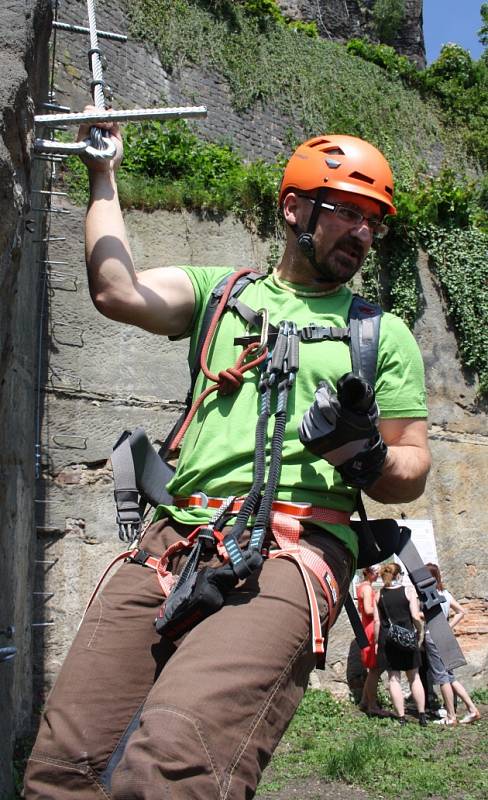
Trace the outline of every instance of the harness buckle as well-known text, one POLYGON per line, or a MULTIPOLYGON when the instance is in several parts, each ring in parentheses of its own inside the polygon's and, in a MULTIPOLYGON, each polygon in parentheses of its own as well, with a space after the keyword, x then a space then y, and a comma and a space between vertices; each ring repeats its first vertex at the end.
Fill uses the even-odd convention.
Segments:
POLYGON ((199 505, 198 506, 199 508, 206 509, 208 506, 209 499, 207 495, 202 491, 198 491, 193 493, 195 496, 199 496, 201 501, 199 505))
POLYGON ((422 608, 427 611, 440 605, 442 601, 438 592, 435 578, 433 577, 414 584, 419 594, 422 604, 422 608))
POLYGON ((300 337, 302 341, 313 341, 317 336, 317 327, 316 323, 312 322, 308 325, 303 327, 300 333, 300 337))

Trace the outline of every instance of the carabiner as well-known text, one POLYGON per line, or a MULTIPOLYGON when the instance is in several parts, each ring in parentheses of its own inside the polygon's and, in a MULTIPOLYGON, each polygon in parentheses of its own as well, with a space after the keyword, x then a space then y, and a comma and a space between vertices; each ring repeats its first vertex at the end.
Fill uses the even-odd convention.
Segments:
POLYGON ((257 314, 262 317, 262 324, 261 328, 259 345, 257 349, 253 352, 253 357, 259 356, 264 352, 268 345, 269 321, 269 313, 268 309, 263 307, 263 308, 258 309, 257 314))

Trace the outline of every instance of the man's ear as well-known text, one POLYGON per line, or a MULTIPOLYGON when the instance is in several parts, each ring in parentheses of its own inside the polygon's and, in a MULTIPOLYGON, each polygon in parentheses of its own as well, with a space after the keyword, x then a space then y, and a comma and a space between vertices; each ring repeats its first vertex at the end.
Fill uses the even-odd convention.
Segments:
POLYGON ((285 220, 289 225, 293 226, 297 223, 297 218, 298 198, 296 193, 292 191, 287 193, 283 201, 282 208, 283 206, 283 215, 285 220))

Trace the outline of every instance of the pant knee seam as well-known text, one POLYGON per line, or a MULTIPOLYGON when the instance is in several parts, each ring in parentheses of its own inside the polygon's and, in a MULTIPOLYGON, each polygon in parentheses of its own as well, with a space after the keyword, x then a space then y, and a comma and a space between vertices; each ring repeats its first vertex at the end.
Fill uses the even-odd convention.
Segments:
POLYGON ((283 681, 284 677, 293 665, 297 658, 302 654, 310 640, 310 635, 308 632, 306 636, 302 641, 280 674, 267 698, 254 718, 248 733, 237 750, 229 770, 227 788, 225 792, 221 797, 221 800, 226 800, 230 791, 233 775, 253 735, 263 718, 278 690, 283 681))
POLYGON ((91 637, 87 644, 87 649, 91 648, 92 644, 93 644, 99 628, 101 622, 103 610, 103 605, 101 597, 97 597, 96 599, 99 605, 99 615, 93 632, 91 637))
POLYGON ((66 770, 78 773, 92 782, 99 789, 103 796, 109 800, 111 796, 106 791, 104 786, 98 779, 97 775, 89 764, 81 765, 77 765, 70 762, 55 758, 41 752, 35 752, 30 756, 29 761, 47 764, 60 767, 66 770))
POLYGON ((156 705, 144 709, 144 715, 162 710, 180 717, 189 722, 195 729, 202 746, 209 760, 214 777, 220 794, 222 791, 222 787, 217 770, 217 766, 212 757, 211 752, 207 744, 199 725, 197 721, 188 715, 180 711, 167 706, 160 705, 156 705))

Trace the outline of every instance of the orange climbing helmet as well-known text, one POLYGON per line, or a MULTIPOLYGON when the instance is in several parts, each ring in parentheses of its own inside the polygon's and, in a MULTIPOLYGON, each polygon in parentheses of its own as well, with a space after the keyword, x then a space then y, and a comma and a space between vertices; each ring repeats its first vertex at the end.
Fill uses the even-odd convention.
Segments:
POLYGON ((349 135, 323 135, 311 139, 300 145, 292 155, 285 169, 280 189, 279 198, 280 207, 287 192, 296 189, 303 191, 309 191, 322 188, 328 188, 351 192, 371 198, 380 202, 386 209, 385 213, 395 215, 396 209, 393 204, 393 178, 390 166, 380 151, 364 140, 349 135))

